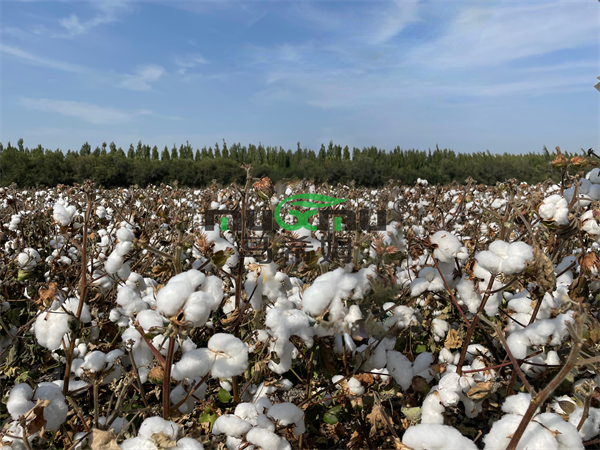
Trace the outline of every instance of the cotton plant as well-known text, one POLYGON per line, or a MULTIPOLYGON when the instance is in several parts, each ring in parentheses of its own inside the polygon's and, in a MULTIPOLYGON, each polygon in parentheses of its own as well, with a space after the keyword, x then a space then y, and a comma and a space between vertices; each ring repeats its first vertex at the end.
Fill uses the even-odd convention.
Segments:
MULTIPOLYGON (((569 422, 565 422, 560 415, 550 412, 538 413, 528 425, 517 446, 518 450, 553 449, 560 450, 583 449, 582 439, 575 425, 569 422)), ((524 393, 519 393, 506 398, 502 406, 502 410, 505 414, 502 418, 494 423, 489 433, 484 436, 483 441, 485 445, 484 450, 504 450, 509 443, 511 435, 515 432, 531 402, 531 395, 524 393)))
MULTIPOLYGON (((118 242, 114 249, 105 261, 105 271, 111 275, 121 271, 124 265, 124 258, 130 251, 132 249, 135 236, 132 230, 128 227, 125 221, 117 231, 116 235, 118 242)), ((121 278, 128 278, 125 276, 121 278)))

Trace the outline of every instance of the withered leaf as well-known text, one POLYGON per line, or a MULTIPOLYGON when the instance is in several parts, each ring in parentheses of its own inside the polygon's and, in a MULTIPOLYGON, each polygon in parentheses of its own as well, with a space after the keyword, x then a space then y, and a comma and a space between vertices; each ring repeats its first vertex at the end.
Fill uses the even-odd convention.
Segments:
POLYGON ((371 424, 370 435, 376 435, 378 428, 385 428, 387 425, 386 414, 385 414, 381 405, 374 405, 371 412, 366 416, 370 424, 371 424))
POLYGON ((533 277, 543 292, 553 291, 556 286, 556 276, 552 262, 550 259, 539 247, 535 246, 533 250, 534 258, 533 262, 526 268, 526 273, 533 277))
POLYGON ((46 425, 47 421, 44 417, 44 408, 50 404, 49 400, 44 400, 38 399, 36 404, 31 410, 26 413, 24 417, 26 422, 28 422, 27 426, 27 430, 28 434, 32 434, 37 432, 42 429, 46 425))
POLYGON ((476 386, 472 387, 467 393, 468 397, 474 400, 480 400, 486 397, 493 392, 494 386, 495 384, 492 380, 487 382, 478 382, 476 386))
POLYGON ((117 444, 116 436, 115 436, 112 431, 105 431, 94 428, 91 435, 91 442, 88 443, 92 450, 117 450, 121 447, 117 444))
POLYGON ((161 450, 178 447, 176 441, 171 440, 170 436, 162 431, 158 433, 154 433, 151 437, 154 443, 159 450, 161 450))
POLYGON ((558 401, 558 403, 561 409, 568 414, 570 414, 574 412, 576 407, 576 405, 571 402, 564 400, 560 400, 562 401, 558 401))
POLYGON ((452 349, 461 348, 463 342, 459 335, 458 331, 454 329, 450 329, 446 337, 445 343, 444 344, 445 348, 450 349, 452 349))

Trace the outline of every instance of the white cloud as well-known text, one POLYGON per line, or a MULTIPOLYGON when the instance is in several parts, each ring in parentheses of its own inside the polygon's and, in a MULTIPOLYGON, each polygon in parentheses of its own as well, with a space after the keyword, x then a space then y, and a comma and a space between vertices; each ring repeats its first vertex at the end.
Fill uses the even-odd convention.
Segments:
POLYGON ((158 81, 165 72, 165 69, 159 65, 151 64, 152 65, 138 66, 135 75, 122 75, 119 87, 132 90, 143 91, 147 91, 152 89, 150 83, 158 81))
POLYGON ((404 0, 406 1, 395 0, 390 8, 381 12, 374 22, 376 24, 372 28, 370 39, 370 44, 381 44, 386 42, 398 34, 410 23, 418 20, 418 0, 404 0))
POLYGON ((14 56, 22 60, 27 63, 39 66, 46 67, 63 71, 78 73, 89 73, 90 69, 76 64, 45 58, 37 56, 15 47, 3 45, 0 48, 0 52, 14 56))
POLYGON ((415 48, 411 56, 412 62, 424 65, 448 68, 467 67, 496 66, 523 58, 545 55, 558 50, 570 49, 598 43, 598 17, 597 4, 576 3, 576 7, 568 2, 553 2, 526 4, 505 3, 489 6, 469 6, 460 11, 446 32, 433 42, 415 48))
POLYGON ((199 64, 208 64, 208 62, 202 55, 198 54, 192 54, 185 56, 180 56, 176 57, 175 62, 179 66, 183 68, 191 68, 196 66, 199 64))
POLYGON ((70 117, 74 117, 86 122, 96 125, 114 125, 129 122, 139 116, 144 115, 152 115, 151 111, 144 110, 132 111, 126 111, 114 108, 107 107, 103 107, 93 104, 82 102, 69 101, 49 99, 41 99, 23 98, 20 103, 27 108, 39 111, 55 113, 70 117))
POLYGON ((100 12, 88 21, 81 21, 77 15, 73 14, 67 18, 63 18, 59 20, 60 25, 67 31, 67 35, 53 35, 53 37, 72 37, 88 33, 92 29, 100 25, 113 23, 119 20, 119 16, 130 11, 131 9, 129 2, 115 0, 111 1, 97 1, 91 2, 92 6, 100 12))

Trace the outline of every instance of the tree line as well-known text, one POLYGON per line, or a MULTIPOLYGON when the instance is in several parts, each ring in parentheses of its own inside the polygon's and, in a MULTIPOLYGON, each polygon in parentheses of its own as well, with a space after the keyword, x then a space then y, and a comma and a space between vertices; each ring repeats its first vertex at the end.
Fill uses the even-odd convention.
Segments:
POLYGON ((17 147, 0 143, 0 185, 5 186, 15 183, 20 187, 43 187, 79 183, 89 178, 105 188, 167 184, 177 181, 180 186, 205 187, 215 181, 221 185, 243 181, 245 174, 241 164, 252 164, 254 177, 269 176, 274 182, 283 179, 309 179, 319 183, 326 182, 347 184, 354 181, 357 186, 380 187, 392 179, 411 185, 420 177, 433 184, 464 183, 468 176, 481 183, 490 185, 513 178, 530 183, 542 182, 548 178, 559 179, 559 174, 550 164, 554 156, 544 147, 541 153, 511 154, 494 154, 490 152, 460 153, 436 146, 435 150, 403 150, 399 146, 390 151, 374 147, 355 148, 343 147, 332 142, 316 151, 298 145, 295 151, 279 147, 233 144, 229 147, 223 139, 223 144, 194 150, 189 143, 160 150, 140 142, 135 147, 132 143, 127 151, 105 142, 93 150, 87 142, 77 151, 49 150, 40 145, 31 149, 24 146, 23 139, 19 139, 17 147))

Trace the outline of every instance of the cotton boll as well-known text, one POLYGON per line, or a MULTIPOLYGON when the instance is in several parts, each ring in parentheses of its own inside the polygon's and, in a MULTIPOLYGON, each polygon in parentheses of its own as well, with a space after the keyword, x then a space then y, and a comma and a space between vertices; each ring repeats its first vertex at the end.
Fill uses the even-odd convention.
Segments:
POLYGON ((348 388, 353 394, 361 396, 365 393, 365 389, 360 381, 353 377, 352 378, 348 380, 348 388))
POLYGON ((451 450, 455 449, 470 450, 477 450, 478 448, 472 441, 464 436, 456 428, 441 424, 428 424, 422 423, 408 428, 402 437, 402 443, 413 450, 451 450))
POLYGON ((118 272, 121 268, 124 262, 124 258, 116 253, 117 252, 112 252, 105 262, 105 271, 109 274, 114 274, 118 272))
POLYGON ((219 306, 224 296, 223 287, 223 280, 216 276, 211 275, 211 276, 206 277, 205 281, 202 284, 200 290, 207 293, 211 294, 213 298, 209 306, 210 306, 211 310, 216 310, 219 306))
POLYGON ((137 314, 136 318, 141 327, 146 331, 150 331, 154 327, 163 327, 165 324, 165 318, 158 313, 157 311, 153 310, 145 309, 137 314))
POLYGON ((273 405, 268 411, 267 416, 277 421, 284 426, 294 424, 294 434, 298 437, 305 432, 305 425, 303 417, 304 415, 304 411, 294 404, 285 402, 273 405))
POLYGON ((135 313, 148 309, 148 305, 141 298, 138 293, 128 286, 122 286, 118 291, 116 300, 117 304, 121 306, 124 310, 126 315, 131 317, 135 313))
MULTIPOLYGON (((444 420, 444 416, 445 408, 441 401, 441 399, 438 391, 431 391, 426 397, 423 402, 421 410, 421 420, 423 424, 443 424, 444 420)), ((457 400, 458 402, 458 395, 457 400)))
POLYGON ((446 334, 449 329, 449 324, 445 320, 439 319, 432 319, 432 329, 434 336, 434 341, 438 342, 445 338, 446 334))
POLYGON ((526 412, 530 404, 531 400, 531 396, 526 393, 519 393, 505 398, 505 400, 502 406, 502 411, 509 414, 522 415, 526 412))
POLYGON ((21 383, 16 385, 11 389, 9 398, 6 404, 9 413, 14 420, 17 420, 18 418, 26 413, 36 405, 31 400, 33 396, 33 391, 29 385, 25 383, 21 383))
POLYGON ((167 317, 175 316, 183 306, 188 297, 192 294, 193 290, 192 286, 189 283, 181 281, 177 281, 172 283, 170 282, 158 292, 156 302, 158 311, 167 317))
POLYGON ((285 439, 280 437, 274 433, 266 429, 256 427, 249 430, 246 436, 246 440, 252 444, 259 446, 263 450, 282 450, 286 448, 291 448, 285 439))
POLYGON ((488 249, 492 252, 498 256, 503 259, 507 257, 508 256, 509 246, 511 245, 504 241, 498 240, 490 244, 488 249))
POLYGON ((39 254, 35 249, 31 248, 26 248, 23 252, 18 255, 17 261, 22 270, 28 271, 33 269, 37 264, 41 258, 39 254))
POLYGON ((452 262, 458 251, 460 251, 461 245, 457 238, 452 233, 444 231, 439 231, 430 238, 431 243, 437 245, 433 253, 436 258, 443 262, 452 262))
POLYGON ((120 450, 159 450, 156 446, 153 441, 147 438, 138 436, 139 437, 127 439, 120 444, 120 450))
POLYGON ((211 373, 214 377, 223 378, 228 378, 233 376, 240 375, 245 371, 248 365, 248 348, 241 340, 232 335, 224 333, 216 333, 208 342, 207 348, 216 354, 216 358, 211 373))
POLYGON ((174 365, 172 375, 175 380, 180 381, 186 378, 194 378, 203 377, 212 370, 215 359, 215 355, 209 349, 204 348, 187 351, 178 362, 174 365))
POLYGON ((176 444, 175 450, 204 450, 204 446, 200 442, 196 440, 191 438, 186 437, 177 441, 177 446, 176 444))
POLYGON ((402 388, 404 390, 408 390, 412 383, 413 374, 412 363, 402 353, 392 350, 387 352, 387 368, 394 379, 402 388))
POLYGON ((229 414, 225 414, 218 417, 213 426, 212 432, 215 434, 225 434, 229 436, 237 437, 241 437, 247 433, 252 427, 252 424, 234 415, 229 414))
POLYGON ((69 331, 68 320, 69 322, 69 316, 61 310, 52 310, 47 313, 43 312, 37 317, 34 326, 34 331, 38 344, 50 350, 56 350, 61 348, 63 338, 69 331))
POLYGON ((192 269, 181 273, 171 278, 168 282, 174 282, 183 281, 189 283, 194 290, 199 286, 205 281, 206 277, 203 273, 197 270, 192 269))
POLYGON ((117 275, 122 279, 126 279, 130 276, 131 272, 130 264, 128 263, 124 263, 121 268, 117 271, 117 275))
POLYGON ((147 439, 151 439, 153 434, 162 432, 166 434, 171 440, 176 440, 178 436, 179 430, 178 425, 174 422, 163 419, 160 417, 151 417, 146 419, 145 419, 139 429, 139 436, 147 439))
POLYGON ((133 245, 131 242, 124 241, 126 242, 121 242, 116 245, 114 251, 117 255, 123 257, 127 255, 131 249, 133 245))
POLYGON ((68 411, 68 407, 60 388, 53 383, 44 382, 38 384, 33 397, 33 401, 40 400, 49 400, 49 405, 44 408, 44 417, 47 421, 46 425, 46 429, 50 431, 57 431, 62 424, 66 419, 68 411))
POLYGON ((62 226, 67 226, 71 223, 73 214, 75 213, 75 208, 69 209, 65 208, 62 204, 56 203, 53 209, 53 219, 57 222, 62 226))
POLYGON ((502 262, 502 258, 495 253, 490 251, 483 251, 476 254, 476 259, 479 265, 484 269, 491 273, 497 274, 500 273, 501 266, 502 262))
POLYGON ((117 239, 121 242, 127 242, 131 243, 134 241, 135 237, 134 232, 129 229, 125 227, 121 227, 117 232, 117 239))
POLYGON ((210 316, 211 310, 210 306, 213 302, 213 296, 207 292, 197 291, 191 294, 187 300, 183 309, 185 320, 192 322, 192 326, 199 327, 205 324, 210 316))
POLYGON ((91 372, 100 372, 104 369, 105 363, 105 359, 106 355, 101 351, 93 351, 85 356, 83 365, 81 367, 91 372))
MULTIPOLYGON (((171 390, 170 395, 170 400, 173 406, 178 403, 187 396, 187 392, 182 383, 171 390)), ((194 408, 195 400, 192 395, 177 409, 183 414, 187 414, 192 412, 194 408)))

